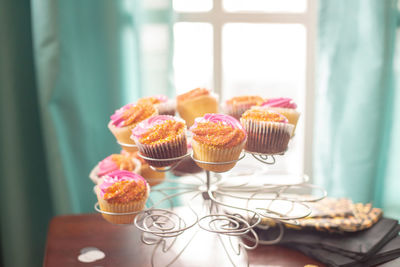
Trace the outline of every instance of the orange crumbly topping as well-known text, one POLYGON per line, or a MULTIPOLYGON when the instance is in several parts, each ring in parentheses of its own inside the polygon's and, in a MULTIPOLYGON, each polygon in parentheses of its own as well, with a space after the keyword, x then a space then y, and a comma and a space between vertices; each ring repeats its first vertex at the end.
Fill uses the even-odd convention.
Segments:
POLYGON ((166 120, 164 123, 156 125, 149 129, 146 133, 142 135, 139 141, 143 144, 153 145, 167 142, 171 141, 177 137, 178 135, 182 134, 185 128, 185 126, 183 122, 181 122, 173 120, 166 120))
POLYGON ((161 103, 161 102, 158 98, 154 97, 145 97, 147 98, 143 98, 139 99, 137 103, 148 103, 152 104, 152 105, 161 103))
POLYGON ((140 180, 136 181, 137 180, 132 180, 128 181, 119 181, 107 188, 104 195, 104 199, 111 203, 117 203, 122 204, 127 203, 133 201, 138 201, 142 200, 145 196, 147 190, 145 182, 140 180))
POLYGON ((122 170, 133 171, 135 168, 136 167, 132 160, 128 157, 123 155, 117 154, 112 154, 111 157, 112 161, 119 166, 119 169, 122 170))
POLYGON ((258 121, 277 122, 282 122, 286 121, 286 117, 280 114, 266 110, 260 109, 252 109, 247 111, 242 115, 243 120, 244 119, 250 119, 258 121))
POLYGON ((203 123, 198 123, 196 128, 190 130, 194 133, 193 139, 200 143, 201 143, 217 147, 221 147, 230 148, 235 146, 241 143, 245 138, 245 134, 243 130, 237 129, 232 128, 230 125, 226 125, 222 123, 205 122, 203 123))
POLYGON ((209 91, 207 89, 203 88, 196 88, 186 93, 182 94, 178 96, 177 95, 177 100, 179 101, 183 101, 192 98, 204 95, 209 95, 209 91))
POLYGON ((138 103, 137 105, 133 106, 128 109, 124 111, 123 118, 125 122, 125 126, 140 122, 144 120, 154 114, 155 110, 155 109, 151 104, 147 103, 138 103))
POLYGON ((237 96, 239 97, 234 97, 226 101, 227 104, 230 105, 259 105, 263 103, 263 98, 259 96, 237 96))

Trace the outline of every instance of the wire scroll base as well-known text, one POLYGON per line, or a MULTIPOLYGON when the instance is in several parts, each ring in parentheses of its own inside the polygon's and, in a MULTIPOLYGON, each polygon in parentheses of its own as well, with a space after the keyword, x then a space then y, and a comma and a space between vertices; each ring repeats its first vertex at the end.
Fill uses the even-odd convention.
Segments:
MULTIPOLYGON (((206 178, 193 174, 177 179, 166 179, 167 182, 172 182, 175 186, 160 188, 152 188, 146 209, 138 212, 124 213, 123 215, 134 215, 131 223, 135 225, 142 233, 141 239, 143 243, 154 246, 153 256, 158 252, 165 253, 173 249, 179 236, 196 228, 195 233, 202 230, 216 235, 231 264, 235 266, 235 256, 239 256, 247 250, 255 249, 259 244, 271 245, 280 242, 284 233, 283 223, 296 225, 300 219, 310 215, 311 211, 308 203, 318 201, 326 197, 327 193, 323 188, 307 183, 308 177, 304 176, 300 183, 283 182, 279 184, 260 183, 259 179, 254 179, 250 176, 246 177, 223 176, 206 171, 206 178), (273 225, 279 229, 279 234, 270 240, 261 241, 253 228, 258 227, 266 231, 273 225), (178 212, 174 206, 173 199, 180 198, 185 204, 184 208, 180 207, 178 212), (161 207, 167 203, 168 208, 161 207)), ((252 154, 253 157, 266 164, 275 164, 275 155, 252 154)), ((188 243, 184 245, 167 266, 172 265, 177 259, 190 245, 196 234, 193 234, 188 243)), ((117 213, 102 211, 96 202, 95 210, 105 215, 122 216, 117 213)), ((188 153, 182 157, 165 160, 169 161, 180 160, 192 154, 188 153)), ((225 162, 206 162, 202 161, 199 163, 212 164, 228 164, 225 162)), ((152 258, 152 266, 157 266, 154 257, 152 258)), ((146 160, 158 160, 139 155, 146 160)), ((237 161, 246 157, 244 152, 237 161)), ((172 169, 175 164, 166 168, 168 170, 172 169)), ((154 168, 158 171, 167 171, 163 169, 154 168)))

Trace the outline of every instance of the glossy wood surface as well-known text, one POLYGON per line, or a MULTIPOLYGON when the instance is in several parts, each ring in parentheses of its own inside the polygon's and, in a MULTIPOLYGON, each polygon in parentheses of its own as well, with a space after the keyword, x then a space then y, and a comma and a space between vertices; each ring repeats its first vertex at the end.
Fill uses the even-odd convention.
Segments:
MULTIPOLYGON (((190 244, 171 266, 232 266, 221 244, 216 235, 203 230, 194 228, 177 239, 175 244, 169 252, 163 253, 159 248, 155 250, 155 246, 144 245, 140 240, 141 232, 133 226, 126 226, 114 225, 107 222, 98 214, 86 214, 82 215, 59 216, 52 219, 48 232, 44 263, 44 267, 85 266, 111 266, 115 267, 136 266, 151 266, 152 259, 155 266, 165 266, 172 261, 185 245, 191 240, 190 244), (83 263, 78 261, 81 249, 87 247, 93 247, 97 248, 105 253, 105 258, 91 263, 83 263)), ((254 250, 247 252, 250 266, 274 266, 297 267, 309 264, 325 266, 299 252, 278 246, 260 246, 254 250)), ((247 266, 245 256, 242 252, 240 256, 232 256, 235 266, 247 266)))

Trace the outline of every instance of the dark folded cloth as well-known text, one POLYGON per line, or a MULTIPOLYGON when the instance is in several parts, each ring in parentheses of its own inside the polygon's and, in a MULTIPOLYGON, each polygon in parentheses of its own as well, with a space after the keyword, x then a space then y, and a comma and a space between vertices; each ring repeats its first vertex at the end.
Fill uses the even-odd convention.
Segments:
MULTIPOLYGON (((370 245, 370 248, 367 253, 355 253, 352 251, 342 250, 330 249, 328 246, 328 250, 339 253, 347 257, 352 258, 359 261, 365 261, 374 256, 376 253, 378 251, 383 247, 391 240, 397 236, 400 230, 400 226, 398 225, 392 229, 388 229, 389 233, 388 231, 386 235, 384 235, 382 239, 376 239, 374 240, 378 242, 374 245, 373 244, 374 239, 370 240, 372 242, 368 244, 370 245)), ((374 230, 382 230, 378 228, 374 230)))
POLYGON ((374 255, 370 259, 366 261, 361 262, 349 257, 344 256, 344 255, 320 248, 304 245, 289 245, 287 246, 300 251, 307 255, 320 261, 330 266, 339 267, 363 267, 374 266, 378 264, 384 263, 400 257, 400 236, 397 235, 385 245, 374 255))
POLYGON ((396 259, 389 261, 379 265, 379 267, 399 267, 400 265, 400 257, 397 257, 396 259))
MULTIPOLYGON (((353 258, 359 261, 366 261, 385 245, 388 241, 396 236, 398 232, 397 226, 398 224, 397 220, 383 218, 369 229, 357 232, 342 234, 331 234, 323 232, 286 229, 280 244, 299 245, 305 245, 311 247, 316 247, 342 254, 347 257, 353 258)), ((265 231, 261 230, 257 230, 261 240, 270 240, 278 234, 270 230, 265 231)))
MULTIPOLYGON (((373 266, 384 262, 391 261, 400 257, 400 237, 398 234, 395 238, 390 241, 374 256, 368 261, 371 265, 369 266, 373 266), (378 257, 382 257, 382 261, 380 259, 378 263, 378 257)), ((395 266, 400 266, 400 264, 399 264, 395 266)), ((398 260, 397 263, 400 263, 398 260)))

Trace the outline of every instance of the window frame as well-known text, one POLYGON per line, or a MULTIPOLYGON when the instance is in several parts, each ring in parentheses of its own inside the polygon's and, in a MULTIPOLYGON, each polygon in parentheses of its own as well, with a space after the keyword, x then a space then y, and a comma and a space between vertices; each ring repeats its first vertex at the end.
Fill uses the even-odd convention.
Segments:
POLYGON ((304 123, 303 158, 303 171, 312 177, 312 162, 313 154, 312 152, 314 117, 315 81, 316 36, 317 32, 317 0, 307 0, 307 9, 303 12, 257 12, 251 11, 233 12, 225 11, 223 7, 223 0, 213 0, 213 6, 211 10, 202 12, 187 12, 175 11, 175 22, 194 22, 209 23, 213 29, 213 83, 214 91, 223 99, 222 91, 223 85, 222 56, 222 29, 225 23, 258 23, 281 24, 300 24, 304 26, 306 30, 306 57, 304 95, 303 103, 305 104, 303 118, 304 123))

